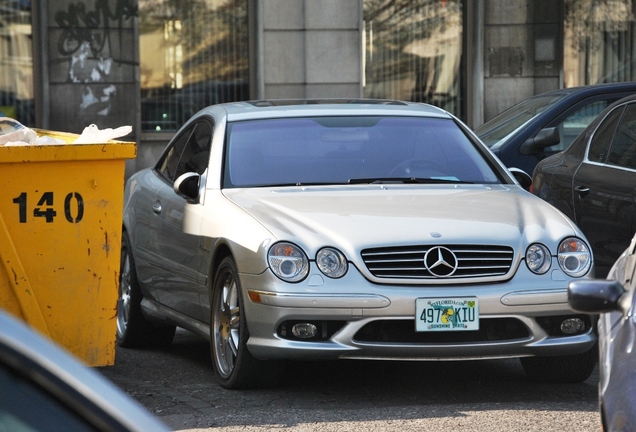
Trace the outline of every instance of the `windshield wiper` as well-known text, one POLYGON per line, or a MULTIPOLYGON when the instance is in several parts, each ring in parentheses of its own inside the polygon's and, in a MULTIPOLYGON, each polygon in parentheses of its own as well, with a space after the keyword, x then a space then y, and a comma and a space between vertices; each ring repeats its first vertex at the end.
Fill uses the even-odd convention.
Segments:
POLYGON ((402 184, 442 184, 446 183, 459 184, 471 184, 474 182, 462 181, 457 179, 443 178, 432 178, 400 177, 388 177, 384 178, 357 178, 349 179, 348 184, 389 184, 393 183, 402 184))
POLYGON ((473 182, 461 181, 457 179, 447 178, 427 178, 405 177, 376 177, 372 178, 354 178, 350 179, 346 182, 337 181, 329 182, 295 182, 272 184, 267 184, 248 186, 245 187, 287 187, 310 186, 325 186, 334 185, 357 184, 443 184, 447 183, 452 184, 473 184, 473 182))
POLYGON ((273 184, 266 184, 255 186, 253 187, 284 187, 305 186, 318 186, 339 185, 348 184, 344 182, 338 182, 334 181, 332 182, 296 182, 273 184))

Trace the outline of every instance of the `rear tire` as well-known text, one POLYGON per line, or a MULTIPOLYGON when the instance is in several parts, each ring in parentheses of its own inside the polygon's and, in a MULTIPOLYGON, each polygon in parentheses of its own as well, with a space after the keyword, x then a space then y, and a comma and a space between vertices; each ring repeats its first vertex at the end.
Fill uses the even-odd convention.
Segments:
POLYGON ((127 348, 156 347, 164 347, 171 344, 176 330, 176 326, 155 326, 144 317, 141 308, 141 301, 143 297, 138 282, 129 239, 127 233, 123 231, 121 250, 119 293, 117 305, 117 332, 116 339, 119 346, 127 348))
POLYGON ((523 368, 529 379, 536 382, 555 383, 579 383, 584 381, 589 378, 593 371, 598 360, 598 347, 596 344, 592 349, 580 354, 564 356, 538 357, 525 357, 520 359, 523 368))
POLYGON ((247 345, 249 334, 246 321, 243 297, 236 265, 232 257, 226 257, 221 263, 216 272, 212 293, 211 317, 210 322, 211 353, 216 375, 221 386, 228 389, 240 389, 269 387, 277 384, 280 373, 280 363, 276 361, 263 361, 255 359, 248 350, 247 345))

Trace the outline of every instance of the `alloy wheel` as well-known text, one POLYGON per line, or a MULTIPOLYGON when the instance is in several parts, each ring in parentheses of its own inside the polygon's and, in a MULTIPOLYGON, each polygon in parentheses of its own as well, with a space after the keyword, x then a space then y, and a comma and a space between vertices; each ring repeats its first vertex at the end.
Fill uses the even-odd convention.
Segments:
POLYGON ((216 303, 216 309, 214 312, 214 337, 216 362, 220 375, 226 377, 230 376, 236 363, 240 344, 240 309, 238 289, 237 284, 231 272, 228 270, 224 276, 222 285, 218 287, 216 295, 220 297, 216 303))
POLYGON ((131 296, 132 287, 131 286, 131 269, 130 256, 126 249, 122 249, 120 276, 119 289, 119 296, 117 304, 117 333, 120 338, 124 336, 128 325, 132 303, 131 296))

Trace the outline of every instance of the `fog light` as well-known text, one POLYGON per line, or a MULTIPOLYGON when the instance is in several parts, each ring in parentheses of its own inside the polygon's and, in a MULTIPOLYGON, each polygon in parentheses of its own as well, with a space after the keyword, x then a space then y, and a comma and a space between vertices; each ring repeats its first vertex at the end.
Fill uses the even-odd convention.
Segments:
POLYGON ((563 320, 560 326, 561 331, 566 334, 572 334, 582 332, 585 328, 585 324, 583 320, 579 318, 568 318, 563 320))
POLYGON ((311 338, 316 336, 318 331, 317 327, 313 324, 309 323, 299 323, 292 326, 292 335, 298 338, 305 339, 311 338))

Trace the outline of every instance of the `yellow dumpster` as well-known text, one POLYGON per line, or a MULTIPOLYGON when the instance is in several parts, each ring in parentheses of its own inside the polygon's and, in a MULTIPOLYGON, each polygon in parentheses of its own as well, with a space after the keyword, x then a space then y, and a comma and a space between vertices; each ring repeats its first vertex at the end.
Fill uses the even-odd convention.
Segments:
MULTIPOLYGON (((131 142, 110 141, 98 144, 72 144, 0 146, 0 283, 0 306, 19 317, 64 347, 91 366, 114 365, 115 352, 117 305, 120 256, 125 160, 136 157, 136 144, 131 142)), ((78 137, 74 134, 37 130, 38 135, 47 135, 70 143, 78 137)))

